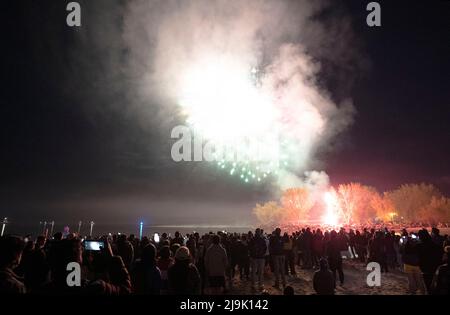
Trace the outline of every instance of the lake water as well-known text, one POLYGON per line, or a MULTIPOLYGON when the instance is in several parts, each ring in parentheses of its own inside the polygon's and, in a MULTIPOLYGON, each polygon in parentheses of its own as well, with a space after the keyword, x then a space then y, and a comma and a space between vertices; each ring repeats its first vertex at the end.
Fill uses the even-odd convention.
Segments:
MULTIPOLYGON (((172 236, 177 231, 183 234, 196 232, 203 234, 210 232, 225 231, 241 233, 246 233, 250 230, 254 230, 254 227, 248 226, 214 225, 175 225, 168 224, 164 225, 143 225, 143 236, 151 236, 155 233, 170 233, 172 236)), ((93 235, 99 236, 97 235, 117 234, 119 233, 128 235, 133 234, 137 236, 139 235, 139 224, 109 224, 95 223, 93 227, 93 235)), ((26 235, 30 234, 34 236, 38 234, 43 234, 45 230, 43 223, 39 224, 39 222, 33 225, 27 224, 11 224, 6 226, 5 234, 9 234, 26 235)), ((53 234, 59 231, 63 231, 65 226, 69 226, 69 232, 78 232, 78 224, 76 223, 66 225, 56 224, 56 222, 53 228, 53 234)), ((89 222, 83 222, 80 231, 82 235, 89 235, 90 231, 90 226, 89 222)), ((51 231, 51 225, 49 222, 46 226, 49 235, 51 231)))

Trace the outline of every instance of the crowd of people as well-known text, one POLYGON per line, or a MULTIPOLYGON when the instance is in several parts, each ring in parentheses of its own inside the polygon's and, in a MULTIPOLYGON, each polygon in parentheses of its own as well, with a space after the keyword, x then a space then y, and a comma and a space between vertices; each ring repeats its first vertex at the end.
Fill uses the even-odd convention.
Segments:
POLYGON ((286 294, 294 294, 294 288, 288 284, 289 280, 297 277, 298 269, 310 269, 313 274, 312 284, 316 294, 335 294, 336 286, 344 286, 345 280, 342 257, 363 263, 378 262, 382 272, 399 271, 407 273, 410 294, 448 294, 448 257, 450 241, 448 235, 442 236, 437 228, 433 228, 431 234, 423 228, 417 234, 406 232, 396 233, 385 228, 377 229, 347 230, 343 228, 323 231, 319 228, 306 227, 290 233, 282 232, 279 227, 269 234, 259 228, 244 234, 221 232, 204 234, 194 233, 183 236, 177 231, 174 236, 164 233, 159 237, 150 238, 145 236, 140 239, 132 235, 109 235, 95 239, 98 249, 87 245, 91 240, 83 240, 75 234, 64 235, 59 232, 49 239, 39 235, 35 240, 13 236, 0 237, 0 292, 42 294, 98 294, 103 295, 158 294, 190 295, 231 293, 234 278, 239 277, 241 281, 250 283, 254 294, 268 294, 264 284, 268 274, 273 281, 273 287, 286 294), (76 285, 69 285, 72 269, 68 268, 69 263, 77 263, 80 267, 80 278, 76 285))

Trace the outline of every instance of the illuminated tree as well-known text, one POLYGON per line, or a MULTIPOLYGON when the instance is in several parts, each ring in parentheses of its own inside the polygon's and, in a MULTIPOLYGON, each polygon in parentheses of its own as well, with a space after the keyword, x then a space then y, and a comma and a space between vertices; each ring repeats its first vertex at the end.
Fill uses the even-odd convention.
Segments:
POLYGON ((397 219, 398 215, 396 211, 395 207, 393 203, 386 195, 386 193, 382 194, 384 195, 375 194, 372 199, 371 202, 371 206, 375 211, 376 216, 384 221, 391 221, 395 218, 397 219))
POLYGON ((282 221, 283 217, 283 209, 279 206, 277 202, 271 201, 262 205, 257 203, 256 206, 253 210, 253 212, 257 218, 260 224, 264 226, 269 226, 278 225, 282 221))
POLYGON ((378 194, 374 188, 357 183, 351 183, 349 184, 342 184, 338 186, 337 193, 341 212, 345 222, 348 224, 351 222, 360 222, 367 221, 375 217, 375 210, 372 206, 372 201, 378 194))
POLYGON ((404 217, 405 220, 416 221, 426 217, 424 212, 432 201, 433 197, 439 199, 443 196, 437 188, 432 185, 422 183, 420 184, 405 184, 393 191, 385 193, 385 195, 393 204, 399 216, 404 217), (422 215, 419 217, 419 212, 422 215))
MULTIPOLYGON (((348 224, 354 222, 362 223, 370 221, 377 217, 385 222, 401 220, 426 222, 432 224, 450 221, 450 199, 443 196, 438 189, 432 185, 422 184, 405 184, 394 190, 380 195, 374 188, 357 183, 340 184, 336 189, 332 187, 324 194, 328 220, 332 214, 340 221, 348 224)), ((303 221, 308 220, 312 209, 315 205, 315 195, 305 188, 291 188, 283 192, 280 202, 271 201, 262 205, 257 204, 253 211, 261 225, 270 226, 285 224, 299 224, 303 221)))
POLYGON ((417 214, 417 218, 422 221, 432 224, 436 224, 440 222, 447 222, 450 218, 450 199, 445 197, 437 197, 433 196, 429 204, 420 210, 417 214))
POLYGON ((292 188, 284 191, 281 200, 281 204, 284 211, 284 219, 288 224, 293 222, 298 223, 309 218, 309 213, 315 202, 312 197, 308 189, 304 188, 292 188))

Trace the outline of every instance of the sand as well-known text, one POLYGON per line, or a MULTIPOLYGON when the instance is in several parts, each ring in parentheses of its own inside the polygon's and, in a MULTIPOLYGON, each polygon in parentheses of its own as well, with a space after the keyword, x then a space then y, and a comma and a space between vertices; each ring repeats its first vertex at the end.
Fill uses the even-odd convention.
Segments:
MULTIPOLYGON (((407 276, 401 270, 396 270, 381 274, 381 286, 377 287, 369 287, 366 282, 366 278, 370 271, 366 271, 366 265, 355 261, 345 260, 343 265, 345 281, 343 286, 337 286, 336 291, 336 295, 403 295, 408 294, 407 288, 408 284, 407 276)), ((313 287, 312 281, 314 270, 312 269, 308 270, 302 269, 298 266, 296 266, 297 277, 287 276, 287 284, 294 288, 295 294, 302 295, 310 295, 315 293, 313 287)), ((245 295, 252 294, 260 294, 259 290, 256 293, 252 290, 250 281, 241 281, 237 275, 233 281, 232 287, 229 294, 241 294, 245 295)), ((265 275, 265 289, 272 295, 279 295, 283 293, 281 289, 277 289, 271 286, 274 284, 273 275, 265 275)))

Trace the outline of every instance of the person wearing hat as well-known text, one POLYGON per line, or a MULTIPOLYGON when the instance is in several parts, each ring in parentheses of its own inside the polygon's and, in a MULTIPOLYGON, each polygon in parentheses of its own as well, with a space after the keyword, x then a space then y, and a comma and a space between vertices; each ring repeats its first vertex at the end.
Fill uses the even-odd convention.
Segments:
POLYGON ((196 295, 200 294, 201 286, 201 281, 199 273, 195 265, 191 263, 190 257, 191 258, 189 250, 186 246, 182 246, 177 249, 175 256, 175 263, 168 270, 168 277, 169 293, 175 295, 196 295))

